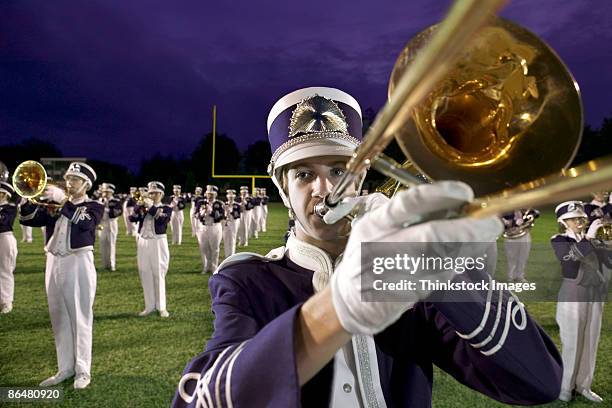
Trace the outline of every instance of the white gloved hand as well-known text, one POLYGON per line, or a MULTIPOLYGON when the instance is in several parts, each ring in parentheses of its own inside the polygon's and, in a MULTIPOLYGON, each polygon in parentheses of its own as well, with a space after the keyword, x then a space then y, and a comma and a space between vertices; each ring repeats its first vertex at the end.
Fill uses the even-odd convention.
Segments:
POLYGON ((381 193, 374 193, 363 196, 349 197, 345 198, 333 208, 331 209, 324 215, 323 220, 328 224, 333 224, 337 222, 347 215, 352 214, 355 218, 359 218, 371 211, 385 204, 389 201, 388 197, 381 193))
POLYGON ((144 201, 143 199, 144 205, 147 210, 152 207, 154 203, 153 199, 149 198, 145 198, 144 201))
POLYGON ((66 196, 64 190, 58 187, 52 185, 46 187, 45 190, 42 195, 42 198, 49 202, 61 203, 65 198, 66 196))
MULTIPOLYGON (((385 301, 362 301, 362 295, 367 298, 376 291, 371 287, 366 287, 362 294, 362 274, 372 273, 371 265, 361 265, 361 242, 404 242, 421 243, 424 252, 433 245, 427 243, 444 242, 493 242, 503 230, 501 221, 496 217, 477 220, 465 218, 457 219, 444 219, 444 214, 456 212, 457 208, 473 199, 473 191, 465 183, 445 181, 432 184, 425 184, 400 192, 386 204, 365 215, 354 223, 343 258, 331 278, 332 300, 339 319, 344 329, 353 334, 376 334, 394 322, 417 302, 426 298, 429 292, 420 290, 411 291, 385 292, 385 301), (425 221, 433 216, 441 219, 405 228, 405 224, 414 224, 425 221)), ((455 272, 451 270, 439 272, 435 276, 427 275, 425 271, 419 270, 415 272, 420 279, 433 278, 444 280, 452 279, 455 272)), ((471 254, 462 253, 463 257, 471 254)))
POLYGON ((602 219, 598 218, 593 221, 590 226, 586 234, 586 238, 590 240, 591 239, 595 239, 596 237, 597 231, 603 224, 603 223, 602 219))

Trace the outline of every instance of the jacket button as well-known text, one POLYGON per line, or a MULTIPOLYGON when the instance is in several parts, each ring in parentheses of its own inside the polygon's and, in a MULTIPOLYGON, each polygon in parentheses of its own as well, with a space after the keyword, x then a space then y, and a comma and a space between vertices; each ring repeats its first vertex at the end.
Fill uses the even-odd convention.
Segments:
POLYGON ((343 391, 347 393, 350 393, 352 390, 352 386, 350 384, 346 383, 343 386, 343 391))

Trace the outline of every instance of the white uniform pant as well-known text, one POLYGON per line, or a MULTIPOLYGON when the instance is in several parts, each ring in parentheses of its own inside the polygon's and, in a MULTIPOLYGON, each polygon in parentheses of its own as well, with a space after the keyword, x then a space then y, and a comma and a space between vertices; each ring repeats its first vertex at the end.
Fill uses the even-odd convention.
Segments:
POLYGON ((123 216, 124 222, 126 229, 126 235, 130 235, 135 236, 137 232, 137 224, 133 223, 129 220, 129 216, 133 215, 134 211, 134 207, 128 207, 124 204, 123 212, 123 216))
POLYGON ((560 329, 560 337, 562 345, 563 379, 562 379, 561 392, 570 392, 575 389, 579 392, 590 389, 595 369, 596 357, 600 333, 603 309, 603 302, 557 302, 556 320, 560 329))
POLYGON ((0 304, 10 305, 13 301, 14 291, 14 272, 16 264, 16 260, 18 252, 17 247, 17 242, 12 232, 6 232, 4 233, 0 233, 0 304))
POLYGON ((249 222, 249 238, 252 237, 258 238, 258 232, 257 228, 259 223, 259 213, 257 209, 259 207, 255 206, 249 213, 249 214, 251 218, 249 222))
POLYGON ((218 266, 219 252, 222 235, 222 226, 220 222, 209 225, 203 225, 198 232, 199 236, 198 240, 201 254, 203 267, 202 272, 214 272, 218 266))
POLYGON ((67 256, 55 256, 47 252, 45 280, 49 311, 55 340, 58 367, 58 371, 73 371, 89 375, 91 371, 93 315, 93 305, 95 296, 97 279, 94 264, 93 251, 80 251, 67 256))
POLYGON ((525 278, 525 270, 529 257, 531 246, 531 236, 529 232, 521 237, 514 239, 504 239, 504 246, 507 262, 507 266, 508 280, 520 280, 525 278))
POLYGON ((250 211, 245 211, 241 213, 241 215, 238 227, 237 237, 238 245, 244 246, 248 246, 248 242, 251 216, 250 214, 252 210, 248 210, 250 211))
POLYGON ((118 225, 117 218, 102 223, 103 228, 100 232, 99 236, 100 254, 103 268, 105 268, 114 270, 116 265, 116 243, 118 232, 118 225))
POLYGON ((43 226, 41 227, 40 228, 42 233, 43 243, 43 248, 47 247, 46 246, 47 241, 46 234, 46 228, 47 227, 43 226))
POLYGON ((262 215, 262 232, 267 232, 267 224, 268 210, 268 206, 266 205, 262 205, 263 210, 262 215))
POLYGON ((261 232, 263 231, 264 211, 263 207, 264 206, 260 205, 256 207, 255 207, 257 222, 257 232, 261 232))
POLYGON ((236 245, 236 240, 238 224, 239 219, 235 220, 224 222, 223 229, 223 238, 224 252, 225 258, 229 257, 235 253, 236 245))
POLYGON ((166 235, 157 238, 147 239, 139 237, 137 243, 137 260, 139 273, 144 294, 145 310, 152 311, 156 309, 160 311, 166 310, 166 301, 165 278, 168 270, 170 257, 166 235))
POLYGON ((191 231, 191 236, 195 238, 198 228, 198 220, 196 216, 195 215, 195 205, 192 204, 189 211, 189 216, 191 231))
POLYGON ((170 224, 172 233, 172 244, 176 244, 181 245, 182 243, 182 232, 184 220, 184 215, 182 210, 178 211, 172 211, 170 224))
POLYGON ((21 225, 22 234, 22 238, 21 242, 32 242, 32 227, 30 226, 21 225))

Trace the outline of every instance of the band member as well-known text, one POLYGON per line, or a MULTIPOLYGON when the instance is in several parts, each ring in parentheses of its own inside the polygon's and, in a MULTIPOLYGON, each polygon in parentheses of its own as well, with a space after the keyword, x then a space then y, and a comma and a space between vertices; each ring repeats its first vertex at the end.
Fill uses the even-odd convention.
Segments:
POLYGON ((14 190, 10 184, 4 181, 0 181, 0 313, 4 314, 10 312, 13 306, 14 288, 14 273, 18 251, 17 248, 17 243, 13 233, 13 225, 17 212, 16 206, 8 201, 12 196, 14 190))
POLYGON ((166 306, 166 299, 165 278, 168 270, 170 257, 166 233, 167 226, 170 221, 172 211, 171 207, 162 203, 165 187, 160 181, 150 181, 147 186, 148 196, 141 205, 137 204, 134 208, 134 213, 130 218, 131 222, 138 222, 137 257, 137 263, 143 289, 145 308, 138 316, 146 316, 157 310, 160 316, 165 318, 169 316, 166 306))
POLYGON ((267 232, 267 226, 268 208, 269 196, 267 196, 265 188, 260 188, 261 195, 262 195, 261 199, 262 209, 263 207, 262 220, 262 232, 267 232))
POLYGON ((108 269, 112 271, 116 271, 116 244, 118 232, 118 218, 123 212, 120 200, 114 197, 115 186, 110 183, 102 183, 101 192, 102 196, 99 201, 104 207, 104 214, 101 223, 101 230, 99 230, 99 240, 101 260, 103 268, 108 269))
POLYGON ((251 197, 251 201, 253 208, 250 214, 251 216, 249 232, 249 238, 253 238, 258 239, 258 234, 260 230, 260 222, 262 210, 261 207, 261 201, 259 195, 259 189, 254 187, 253 192, 251 197))
MULTIPOLYGON (((468 386, 502 402, 512 404, 538 404, 557 398, 561 373, 560 358, 552 341, 528 314, 514 294, 504 291, 465 293, 473 302, 423 302, 427 293, 417 294, 414 301, 362 301, 362 274, 371 273, 371 264, 361 266, 360 251, 362 243, 384 237, 390 242, 474 242, 494 239, 503 229, 497 218, 439 220, 405 228, 405 222, 454 208, 458 203, 473 200, 473 191, 460 181, 425 184, 401 192, 389 201, 377 194, 352 198, 351 203, 364 202, 374 210, 362 216, 352 225, 340 216, 335 224, 327 225, 313 210, 339 181, 361 137, 361 116, 358 104, 350 95, 332 88, 308 88, 286 95, 272 108, 267 124, 273 156, 268 170, 286 206, 294 210, 297 231, 286 244, 267 255, 237 254, 224 261, 209 281, 216 328, 204 351, 188 364, 172 404, 177 407, 207 405, 210 400, 216 406, 289 407, 430 406, 434 363, 468 386), (492 329, 504 326, 504 336, 492 329)), ((360 181, 346 187, 352 196, 358 195, 360 181)), ((416 273, 426 275, 430 272, 419 269, 416 273)))
POLYGON ((129 216, 133 214, 134 207, 136 203, 135 195, 137 191, 137 187, 130 187, 129 195, 123 204, 123 217, 126 229, 126 235, 135 236, 137 227, 135 224, 129 221, 129 216))
POLYGON ((593 200, 589 203, 584 205, 584 210, 588 218, 588 225, 590 226, 593 221, 597 219, 604 219, 602 218, 610 219, 612 216, 612 204, 608 203, 607 197, 608 193, 604 192, 592 192, 593 200))
MULTIPOLYGON (((59 210, 49 209, 26 202, 21 207, 20 223, 32 226, 45 226, 47 239, 46 250, 46 266, 45 279, 50 317, 54 334, 57 355, 58 371, 55 375, 43 381, 40 386, 53 386, 75 375, 74 388, 79 389, 87 387, 91 380, 91 360, 92 350, 93 306, 97 283, 93 252, 97 226, 103 217, 104 208, 99 202, 89 199, 86 193, 95 182, 96 174, 90 166, 81 162, 72 162, 64 176, 69 200, 59 210)), ((48 202, 61 202, 65 199, 63 190, 55 187, 48 187, 44 194, 48 202)))
POLYGON ((217 199, 218 187, 211 185, 206 185, 206 198, 201 204, 199 208, 198 215, 201 226, 198 232, 199 236, 198 240, 203 263, 202 274, 213 273, 216 269, 218 265, 219 252, 222 235, 222 226, 221 221, 223 220, 225 213, 223 202, 217 199))
POLYGON ((251 200, 251 198, 248 193, 248 186, 240 186, 240 196, 235 200, 241 205, 241 216, 240 221, 238 226, 237 241, 238 245, 246 247, 248 245, 249 233, 251 226, 251 214, 253 207, 251 200))
POLYGON ((504 238, 504 246, 507 262, 507 273, 509 282, 527 282, 525 278, 525 271, 527 264, 531 247, 531 236, 530 231, 534 224, 534 220, 540 216, 539 211, 534 209, 518 209, 511 213, 505 214, 502 218, 505 227, 504 238))
POLYGON ((191 198, 191 204, 189 212, 190 217, 191 235, 193 237, 197 237, 197 232, 199 228, 199 223, 196 209, 199 207, 200 203, 203 199, 202 194, 202 188, 198 186, 195 189, 194 195, 191 198))
POLYGON ((603 402, 602 398, 591 390, 595 367, 600 332, 604 298, 609 282, 612 265, 612 251, 595 239, 596 231, 601 222, 594 221, 587 231, 588 216, 584 211, 583 203, 579 201, 568 201, 558 205, 555 210, 558 222, 565 231, 552 237, 551 244, 560 263, 563 280, 558 297, 556 319, 559 327, 562 346, 563 378, 559 400, 571 401, 574 391, 595 402, 603 402))
POLYGON ((185 201, 181 193, 181 185, 173 185, 173 194, 171 197, 171 203, 170 205, 172 209, 171 223, 172 239, 172 244, 182 245, 182 232, 184 220, 184 215, 183 210, 186 206, 185 201))
POLYGON ((226 201, 224 205, 225 211, 223 226, 223 236, 224 254, 226 258, 234 254, 236 247, 236 240, 238 225, 240 218, 240 205, 235 200, 236 195, 234 190, 230 189, 226 191, 226 201))

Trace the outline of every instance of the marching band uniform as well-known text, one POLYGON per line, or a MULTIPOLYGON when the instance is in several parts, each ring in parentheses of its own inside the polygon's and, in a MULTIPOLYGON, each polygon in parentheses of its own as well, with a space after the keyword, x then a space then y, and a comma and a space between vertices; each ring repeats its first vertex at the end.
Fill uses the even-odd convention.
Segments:
POLYGON ((194 195, 191 198, 191 206, 189 212, 192 237, 197 237, 197 232, 199 228, 199 223, 196 210, 199 206, 202 199, 203 201, 202 192, 202 187, 196 187, 194 195))
POLYGON ((234 201, 235 195, 235 190, 227 190, 226 194, 227 200, 225 204, 225 220, 223 223, 223 236, 224 254, 226 258, 234 254, 236 247, 236 240, 238 224, 240 219, 240 205, 234 201))
POLYGON ((12 309, 14 293, 14 273, 18 251, 17 244, 13 231, 13 225, 17 212, 16 205, 7 201, 14 192, 13 188, 8 182, 0 181, 0 313, 9 313, 12 309))
POLYGON ((568 201, 557 206, 555 210, 558 222, 567 229, 564 233, 554 235, 551 239, 551 244, 560 263, 563 280, 558 297, 556 316, 562 345, 563 377, 559 400, 570 401, 575 390, 591 401, 602 402, 601 398, 591 390, 596 360, 596 354, 599 340, 605 295, 607 291, 612 265, 612 252, 604 246, 596 245, 594 239, 596 231, 591 228, 585 236, 584 232, 576 233, 569 228, 564 220, 579 217, 588 219, 581 201, 568 201))
POLYGON ((253 207, 251 199, 248 195, 248 187, 244 186, 240 186, 240 196, 235 200, 241 205, 241 216, 240 221, 238 226, 237 241, 238 245, 243 246, 248 246, 249 233, 251 226, 251 214, 253 207))
POLYGON ((134 208, 136 201, 134 195, 138 189, 135 187, 130 187, 130 193, 126 200, 124 201, 123 206, 123 217, 126 229, 126 235, 136 236, 136 225, 129 220, 129 216, 133 214, 134 208))
POLYGON ((99 236, 100 254, 103 268, 108 269, 112 271, 116 271, 116 244, 118 232, 118 218, 123 212, 121 203, 119 199, 113 197, 115 186, 109 183, 102 183, 102 196, 99 201, 104 205, 104 214, 101 223, 102 228, 99 232, 99 236))
POLYGON ((263 209, 261 205, 261 198, 259 194, 259 188, 254 188, 253 193, 252 200, 254 208, 251 214, 253 218, 251 222, 251 235, 258 239, 258 235, 261 230, 261 224, 263 212, 263 209))
MULTIPOLYGON (((209 280, 216 329, 204 352, 188 363, 173 402, 174 407, 216 406, 281 407, 314 406, 318 407, 393 406, 430 407, 434 363, 468 386, 505 403, 529 404, 546 402, 558 396, 561 367, 555 345, 529 316, 513 294, 502 290, 472 302, 440 303, 418 302, 377 336, 355 334, 346 346, 339 349, 334 358, 304 385, 300 386, 295 352, 296 330, 302 305, 329 281, 340 262, 318 247, 300 240, 292 233, 286 246, 273 250, 266 256, 240 252, 225 260, 209 280)), ((361 119, 359 107, 352 97, 338 90, 327 88, 309 88, 288 94, 273 107, 268 120, 269 139, 274 153, 269 170, 285 204, 289 205, 277 178, 276 167, 300 159, 300 148, 310 143, 303 151, 316 157, 316 148, 331 147, 347 156, 361 140, 361 119), (324 98, 341 107, 352 133, 323 136, 332 140, 327 144, 319 138, 288 144, 287 126, 297 105, 308 96, 324 98)), ((479 297, 481 292, 469 292, 467 296, 479 297)))
MULTIPOLYGON (((145 204, 134 206, 134 214, 130 217, 130 221, 138 223, 137 258, 138 268, 144 295, 145 309, 138 315, 145 316, 157 310, 162 318, 170 316, 166 309, 166 300, 165 277, 168 270, 170 257, 166 233, 172 210, 170 206, 161 203, 161 199, 156 202, 150 199, 145 199, 145 204)), ((161 193, 162 197, 165 189, 163 184, 156 181, 148 182, 148 194, 161 193)))
POLYGON ((590 226, 593 221, 597 219, 602 219, 605 217, 611 218, 612 214, 612 204, 606 202, 602 194, 594 193, 594 199, 589 203, 584 205, 584 210, 588 218, 588 225, 590 226))
POLYGON ((181 185, 173 185, 173 193, 174 193, 171 197, 171 203, 172 213, 171 220, 172 244, 182 245, 182 232, 184 220, 184 215, 183 210, 186 206, 185 201, 181 194, 181 185))
MULTIPOLYGON (((26 202, 21 208, 20 223, 31 226, 46 226, 47 250, 45 281, 50 317, 54 334, 57 355, 58 373, 42 382, 40 386, 50 386, 58 384, 76 373, 74 387, 78 389, 86 387, 90 381, 92 348, 93 308, 96 288, 96 275, 93 252, 97 227, 104 213, 104 208, 99 202, 89 199, 86 194, 83 198, 67 201, 59 211, 50 211, 43 207, 26 202)), ((69 176, 82 178, 85 182, 84 188, 89 189, 95 181, 96 175, 93 169, 85 163, 72 162, 64 176, 66 180, 69 176)))
POLYGON ((223 202, 216 199, 218 188, 212 185, 207 185, 206 198, 200 205, 198 213, 199 220, 201 224, 198 241, 202 258, 203 267, 202 272, 204 274, 214 272, 218 265, 219 252, 222 235, 222 226, 221 221, 223 220, 225 213, 223 202))
POLYGON ((534 209, 520 209, 513 212, 514 213, 505 214, 502 218, 506 232, 504 235, 504 246, 507 262, 508 282, 526 282, 525 273, 531 247, 531 236, 530 232, 531 228, 525 228, 520 234, 512 234, 530 219, 534 219, 539 217, 539 211, 534 209))
POLYGON ((261 225, 262 225, 261 231, 263 232, 267 232, 267 224, 268 210, 268 206, 269 196, 266 195, 266 191, 265 187, 260 189, 262 195, 261 199, 262 209, 263 207, 262 217, 262 221, 261 225))

